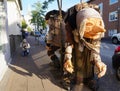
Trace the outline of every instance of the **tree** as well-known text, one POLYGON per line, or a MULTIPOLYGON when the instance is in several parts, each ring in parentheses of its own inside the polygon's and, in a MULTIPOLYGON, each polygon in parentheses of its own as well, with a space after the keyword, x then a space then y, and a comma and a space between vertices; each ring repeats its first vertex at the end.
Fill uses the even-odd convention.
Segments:
POLYGON ((54 1, 55 0, 50 0, 46 1, 42 2, 44 3, 40 3, 39 0, 36 4, 35 2, 33 6, 34 8, 34 10, 32 10, 31 14, 32 12, 32 16, 31 23, 35 24, 37 30, 40 31, 39 29, 41 29, 38 27, 42 26, 44 29, 46 26, 46 24, 44 16, 45 16, 46 9, 48 8, 48 4, 54 1))
POLYGON ((25 20, 22 20, 22 29, 28 28, 27 27, 27 25, 25 20))
POLYGON ((28 25, 27 30, 29 32, 33 31, 32 30, 28 25))

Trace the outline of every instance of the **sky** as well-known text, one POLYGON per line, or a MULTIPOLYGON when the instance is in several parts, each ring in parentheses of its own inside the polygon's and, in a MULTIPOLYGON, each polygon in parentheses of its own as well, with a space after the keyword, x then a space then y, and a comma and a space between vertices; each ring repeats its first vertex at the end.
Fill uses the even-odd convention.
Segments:
MULTIPOLYGON (((46 0, 22 0, 22 14, 24 15, 28 13, 26 12, 32 10, 32 5, 35 5, 33 4, 39 2, 37 1, 43 2, 46 0)), ((80 0, 62 0, 62 10, 66 11, 67 9, 80 2, 80 0)), ((47 12, 51 10, 56 9, 58 10, 58 7, 57 0, 54 0, 53 2, 48 5, 48 7, 47 12)), ((82 0, 85 1, 87 0, 82 0)))

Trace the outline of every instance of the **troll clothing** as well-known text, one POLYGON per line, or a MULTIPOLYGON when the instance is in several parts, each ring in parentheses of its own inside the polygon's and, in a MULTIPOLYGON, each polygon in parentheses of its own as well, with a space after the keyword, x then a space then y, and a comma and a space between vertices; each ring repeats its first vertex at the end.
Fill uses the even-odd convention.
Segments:
MULTIPOLYGON (((64 46, 65 40, 65 30, 64 26, 65 26, 64 22, 61 23, 61 26, 60 25, 60 18, 59 11, 58 10, 54 10, 49 12, 46 14, 46 19, 49 26, 49 31, 47 35, 47 41, 46 41, 48 52, 48 56, 50 56, 50 57, 53 62, 55 67, 58 66, 56 67, 60 67, 60 62, 58 61, 60 61, 58 57, 56 56, 55 52, 59 49, 60 49, 63 44, 64 46), (63 28, 61 30, 60 26, 61 27, 63 28)), ((62 15, 64 15, 64 13, 62 10, 62 15)))
POLYGON ((97 9, 95 5, 93 5, 85 3, 86 4, 78 4, 69 9, 68 10, 67 15, 65 19, 67 34, 67 41, 68 45, 66 46, 65 55, 65 62, 64 66, 65 70, 71 73, 74 71, 76 75, 77 84, 78 83, 88 83, 88 81, 92 80, 94 76, 94 71, 93 69, 95 65, 99 70, 98 77, 102 77, 105 74, 106 70, 106 65, 101 61, 100 54, 100 41, 103 36, 105 31, 103 22, 102 18, 99 13, 99 12, 95 10, 97 9))

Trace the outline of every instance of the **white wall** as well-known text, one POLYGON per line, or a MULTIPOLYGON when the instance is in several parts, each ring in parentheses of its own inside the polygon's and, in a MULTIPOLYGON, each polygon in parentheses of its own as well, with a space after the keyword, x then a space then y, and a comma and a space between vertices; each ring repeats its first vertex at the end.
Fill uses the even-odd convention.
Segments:
POLYGON ((4 4, 4 9, 2 14, 2 16, 0 12, 0 17, 5 17, 1 20, 2 22, 0 23, 2 26, 2 28, 0 28, 0 46, 2 46, 2 50, 0 50, 0 81, 1 81, 5 73, 8 68, 8 65, 11 61, 12 60, 10 52, 10 46, 9 39, 9 35, 13 34, 14 35, 19 35, 21 34, 20 29, 17 25, 18 24, 20 24, 21 18, 20 10, 17 0, 9 0, 11 1, 7 0, 2 0, 4 1, 3 6, 4 4))
POLYGON ((0 42, 2 43, 0 43, 2 46, 2 50, 0 50, 0 82, 3 77, 8 67, 7 63, 8 65, 11 61, 10 51, 10 47, 8 37, 8 24, 7 20, 8 22, 7 17, 7 2, 6 4, 7 0, 4 0, 4 5, 5 9, 4 7, 3 17, 5 17, 1 20, 3 20, 2 25, 1 31, 0 34, 1 32, 0 37, 0 42))
POLYGON ((9 33, 9 35, 13 34, 14 35, 21 35, 20 28, 16 25, 19 24, 20 24, 21 20, 20 8, 19 10, 18 5, 15 4, 17 4, 14 0, 10 1, 8 0, 7 4, 8 16, 8 21, 9 29, 8 27, 9 33))

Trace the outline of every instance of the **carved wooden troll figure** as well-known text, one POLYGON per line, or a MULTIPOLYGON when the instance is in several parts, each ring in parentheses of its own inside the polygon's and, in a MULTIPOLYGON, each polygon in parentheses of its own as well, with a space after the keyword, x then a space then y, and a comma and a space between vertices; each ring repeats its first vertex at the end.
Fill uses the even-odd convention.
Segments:
POLYGON ((71 73, 75 72, 76 84, 81 84, 81 83, 86 85, 92 89, 94 89, 94 87, 95 83, 93 79, 94 77, 94 73, 95 69, 97 71, 96 73, 99 79, 105 75, 107 67, 101 60, 100 53, 100 42, 102 37, 103 37, 105 30, 103 21, 101 16, 99 12, 99 7, 96 5, 84 3, 81 4, 78 4, 68 9, 67 14, 65 18, 66 27, 67 35, 67 45, 65 51, 65 57, 64 70, 71 73))
MULTIPOLYGON (((49 58, 50 56, 50 58, 52 62, 54 67, 60 69, 61 65, 61 63, 59 57, 58 58, 57 54, 60 54, 59 50, 61 50, 62 41, 64 46, 65 42, 65 24, 63 21, 62 23, 61 27, 62 25, 62 31, 60 28, 60 15, 58 10, 51 10, 53 11, 49 11, 46 15, 45 18, 47 22, 48 26, 49 24, 49 29, 48 34, 46 40, 47 38, 46 42, 46 46, 48 53, 47 51, 49 58), (57 50, 59 52, 56 54, 57 50)), ((62 15, 64 18, 65 13, 66 12, 62 11, 62 15)), ((62 46, 63 48, 65 47, 63 46, 62 46)))

